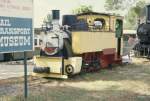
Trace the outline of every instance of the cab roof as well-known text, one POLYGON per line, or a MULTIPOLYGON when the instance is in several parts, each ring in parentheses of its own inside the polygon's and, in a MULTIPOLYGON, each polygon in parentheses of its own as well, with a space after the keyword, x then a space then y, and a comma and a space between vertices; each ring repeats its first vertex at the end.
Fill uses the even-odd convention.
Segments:
POLYGON ((110 13, 105 13, 93 12, 85 12, 87 13, 83 13, 77 14, 77 16, 90 15, 99 15, 112 16, 122 17, 122 16, 110 13))

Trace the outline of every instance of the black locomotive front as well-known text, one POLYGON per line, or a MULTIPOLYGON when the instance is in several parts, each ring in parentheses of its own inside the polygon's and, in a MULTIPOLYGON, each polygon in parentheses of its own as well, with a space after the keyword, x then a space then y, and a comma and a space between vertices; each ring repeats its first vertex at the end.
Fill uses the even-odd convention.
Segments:
POLYGON ((150 24, 149 23, 143 24, 145 23, 141 24, 140 24, 137 30, 137 35, 141 44, 145 44, 146 45, 150 44, 150 24))
POLYGON ((146 22, 139 25, 137 30, 137 34, 139 41, 139 43, 135 45, 134 49, 136 54, 134 55, 143 56, 148 56, 146 57, 150 58, 150 5, 147 6, 147 7, 146 22))

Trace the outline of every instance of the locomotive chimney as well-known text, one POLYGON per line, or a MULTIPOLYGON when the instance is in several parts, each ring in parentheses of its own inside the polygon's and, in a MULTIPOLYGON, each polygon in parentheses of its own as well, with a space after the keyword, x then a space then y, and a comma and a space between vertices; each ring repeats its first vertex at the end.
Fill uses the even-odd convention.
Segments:
POLYGON ((59 20, 60 15, 60 11, 58 10, 52 10, 52 19, 55 20, 59 20))
POLYGON ((52 10, 52 18, 53 30, 55 30, 55 31, 60 29, 59 26, 59 19, 60 13, 59 12, 61 11, 57 10, 52 10))
POLYGON ((52 18, 53 30, 55 31, 60 29, 59 26, 60 11, 58 10, 52 10, 52 18))
POLYGON ((147 12, 146 17, 147 17, 146 20, 147 23, 150 23, 150 5, 147 6, 147 10, 146 14, 147 12))

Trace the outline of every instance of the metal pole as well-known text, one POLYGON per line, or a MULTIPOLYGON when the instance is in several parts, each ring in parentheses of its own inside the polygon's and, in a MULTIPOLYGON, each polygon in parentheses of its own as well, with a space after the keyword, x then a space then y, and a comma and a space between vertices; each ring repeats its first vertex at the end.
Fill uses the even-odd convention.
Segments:
POLYGON ((28 95, 28 91, 27 78, 27 61, 26 52, 24 52, 24 96, 26 100, 28 95))
POLYGON ((121 53, 121 38, 118 38, 117 43, 117 53, 118 59, 120 57, 121 53))

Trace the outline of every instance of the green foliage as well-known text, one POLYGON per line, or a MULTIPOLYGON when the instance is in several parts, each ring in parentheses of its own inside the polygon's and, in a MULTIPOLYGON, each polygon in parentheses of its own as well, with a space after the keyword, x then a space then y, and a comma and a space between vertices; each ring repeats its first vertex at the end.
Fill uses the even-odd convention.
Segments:
POLYGON ((127 29, 135 29, 136 27, 136 23, 137 25, 136 20, 137 22, 136 15, 136 14, 133 9, 132 10, 131 9, 125 17, 124 28, 127 29))
POLYGON ((136 3, 136 6, 131 8, 131 10, 132 8, 138 17, 143 17, 144 13, 146 13, 145 4, 146 4, 145 1, 140 1, 136 3))
POLYGON ((73 10, 73 13, 76 14, 84 13, 91 12, 93 11, 93 7, 91 5, 87 6, 85 5, 81 5, 80 7, 73 10))
POLYGON ((145 16, 146 11, 145 11, 146 9, 144 8, 146 3, 145 2, 144 0, 106 0, 105 6, 106 10, 121 10, 125 11, 123 10, 128 10, 128 12, 125 16, 124 27, 126 29, 136 29, 138 21, 141 17, 142 19, 144 15, 145 16))
POLYGON ((135 1, 138 1, 136 0, 106 0, 105 6, 106 10, 123 10, 127 8, 127 7, 131 7, 128 5, 131 5, 135 3, 135 1))
POLYGON ((114 10, 122 8, 122 6, 121 5, 123 1, 121 0, 106 0, 105 6, 106 10, 114 10))
POLYGON ((145 5, 145 1, 140 1, 136 3, 136 6, 130 8, 130 9, 125 17, 125 25, 124 25, 126 29, 136 29, 138 24, 139 19, 143 18, 145 16, 146 12, 145 5))
POLYGON ((48 15, 44 18, 43 23, 44 24, 51 24, 52 22, 52 15, 50 14, 46 14, 48 15))

